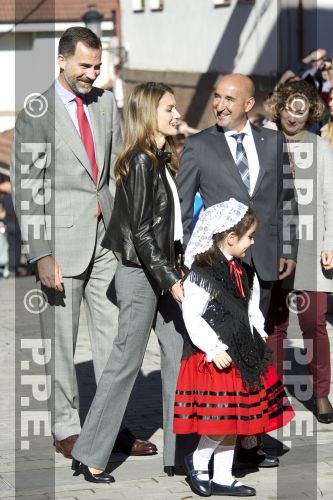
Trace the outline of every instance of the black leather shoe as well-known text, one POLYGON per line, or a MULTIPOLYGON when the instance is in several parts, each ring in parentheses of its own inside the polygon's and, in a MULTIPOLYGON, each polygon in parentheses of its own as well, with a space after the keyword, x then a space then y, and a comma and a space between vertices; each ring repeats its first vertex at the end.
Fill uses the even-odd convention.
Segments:
POLYGON ((164 466, 164 472, 168 475, 166 476, 173 477, 175 474, 175 467, 173 466, 164 466))
POLYGON ((73 459, 72 464, 72 470, 74 470, 74 472, 73 476, 77 476, 81 474, 83 474, 86 481, 87 481, 95 483, 104 483, 106 484, 115 482, 115 480, 113 476, 109 474, 104 471, 100 473, 96 474, 94 474, 89 470, 88 466, 85 465, 81 463, 75 459, 73 459))
POLYGON ((243 448, 240 444, 238 451, 236 455, 236 461, 242 464, 251 465, 257 467, 267 468, 271 467, 275 467, 279 466, 279 458, 275 457, 264 452, 259 446, 249 449, 243 448))
POLYGON ((232 496, 255 496, 257 491, 253 488, 245 485, 236 486, 237 480, 235 480, 230 486, 222 485, 215 483, 211 480, 211 495, 232 496))
POLYGON ((203 471, 201 470, 195 470, 193 464, 193 452, 185 457, 184 461, 186 470, 192 486, 195 492, 196 492, 203 496, 210 496, 211 492, 210 489, 210 480, 199 480, 197 476, 201 474, 209 474, 208 470, 203 471))

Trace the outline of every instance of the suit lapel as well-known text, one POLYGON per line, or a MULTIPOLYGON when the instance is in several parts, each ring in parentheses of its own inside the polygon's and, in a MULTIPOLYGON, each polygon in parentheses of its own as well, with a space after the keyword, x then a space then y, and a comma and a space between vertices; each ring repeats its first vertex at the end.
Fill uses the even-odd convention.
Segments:
POLYGON ((55 110, 54 109, 55 117, 55 127, 58 133, 67 144, 77 158, 86 170, 90 177, 93 179, 91 165, 85 149, 80 136, 65 107, 63 103, 55 90, 54 102, 55 110))
POLYGON ((105 111, 100 103, 100 101, 96 95, 94 100, 93 98, 93 91, 87 95, 87 103, 89 111, 89 116, 92 124, 95 148, 95 152, 96 160, 98 167, 98 183, 100 179, 104 168, 105 150, 105 142, 106 138, 105 129, 105 111))
POLYGON ((261 132, 260 128, 252 126, 252 132, 255 145, 257 152, 259 163, 259 171, 257 179, 251 198, 255 196, 258 190, 266 170, 266 165, 265 158, 267 158, 266 146, 266 142, 265 138, 261 132))

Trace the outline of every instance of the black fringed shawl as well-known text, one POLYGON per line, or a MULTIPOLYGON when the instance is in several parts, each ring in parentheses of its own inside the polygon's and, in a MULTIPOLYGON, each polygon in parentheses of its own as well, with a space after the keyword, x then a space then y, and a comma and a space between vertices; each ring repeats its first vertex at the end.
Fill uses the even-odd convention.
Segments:
MULTIPOLYGON (((235 281, 231 278, 229 270, 229 262, 220 251, 212 266, 192 264, 191 270, 186 279, 190 280, 205 290, 210 293, 210 300, 203 318, 214 330, 222 342, 228 345, 228 352, 240 373, 245 388, 257 388, 261 386, 260 376, 265 372, 271 358, 271 351, 254 328, 252 334, 248 314, 248 308, 253 280, 253 270, 246 264, 234 259, 242 271, 241 281, 246 296, 242 298, 235 281)), ((191 342, 187 337, 184 346, 183 359, 187 359, 190 355, 199 350, 191 342)))

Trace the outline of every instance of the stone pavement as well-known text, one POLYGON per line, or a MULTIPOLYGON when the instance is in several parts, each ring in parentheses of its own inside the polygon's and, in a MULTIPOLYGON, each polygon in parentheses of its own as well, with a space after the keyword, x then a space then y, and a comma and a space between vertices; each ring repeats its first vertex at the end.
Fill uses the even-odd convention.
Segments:
MULTIPOLYGON (((158 347, 155 335, 151 335, 143 367, 133 392, 125 422, 137 436, 148 438, 157 444, 159 451, 158 455, 151 457, 126 457, 120 454, 113 454, 109 466, 116 480, 115 484, 98 486, 84 481, 83 476, 73 477, 70 468, 70 462, 57 454, 54 461, 41 449, 40 453, 28 453, 16 466, 21 470, 26 482, 26 490, 15 496, 14 485, 15 481, 15 390, 14 385, 15 375, 14 360, 20 358, 20 352, 15 351, 14 334, 14 279, 0 280, 0 356, 1 372, 0 395, 0 500, 16 498, 36 500, 52 498, 72 500, 100 500, 104 499, 121 500, 186 500, 198 498, 190 489, 182 472, 171 479, 163 474, 162 453, 162 425, 158 347), (42 482, 46 472, 53 468, 55 463, 55 492, 42 482), (41 482, 31 484, 29 472, 39 470, 41 482)), ((265 438, 265 446, 276 450, 282 439, 285 445, 278 448, 281 464, 278 469, 245 470, 237 469, 236 475, 247 484, 257 488, 257 500, 292 499, 333 499, 333 425, 318 424, 314 420, 313 436, 305 429, 303 419, 313 420, 309 411, 293 397, 293 404, 297 411, 296 424, 290 427, 290 437, 287 430, 265 438)), ((93 394, 94 388, 90 348, 84 314, 80 326, 76 360, 81 396, 81 408, 84 415, 93 394)), ((293 357, 298 350, 300 334, 293 319, 290 334, 293 338, 289 343, 289 356, 293 357)), ((186 437, 180 444, 180 456, 191 450, 192 443, 186 437)), ((31 285, 33 278, 20 278, 22 286, 31 285)), ((332 319, 329 315, 329 331, 331 339, 333 335, 332 319)))

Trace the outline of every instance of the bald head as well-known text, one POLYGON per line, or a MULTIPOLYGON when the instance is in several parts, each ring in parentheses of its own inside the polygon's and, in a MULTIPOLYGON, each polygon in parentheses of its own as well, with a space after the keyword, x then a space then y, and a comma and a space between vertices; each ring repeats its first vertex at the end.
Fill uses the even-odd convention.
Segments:
POLYGON ((247 113, 251 110, 255 103, 254 96, 255 89, 252 80, 245 75, 239 74, 231 74, 221 77, 217 82, 214 93, 213 108, 217 124, 222 127, 240 132, 246 124, 247 120, 247 113))
POLYGON ((236 74, 231 74, 221 77, 218 81, 216 87, 217 88, 221 82, 236 88, 244 92, 245 98, 254 97, 255 92, 255 88, 252 79, 245 75, 234 73, 236 74))

